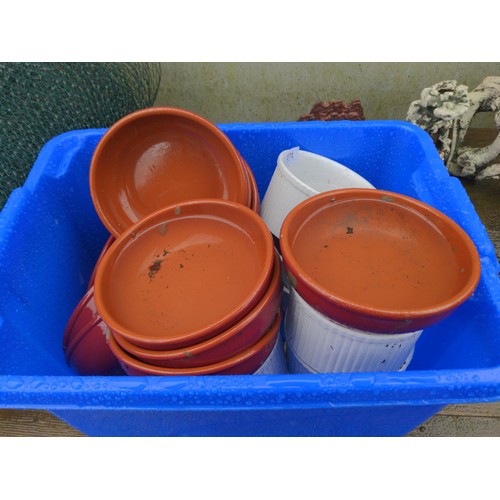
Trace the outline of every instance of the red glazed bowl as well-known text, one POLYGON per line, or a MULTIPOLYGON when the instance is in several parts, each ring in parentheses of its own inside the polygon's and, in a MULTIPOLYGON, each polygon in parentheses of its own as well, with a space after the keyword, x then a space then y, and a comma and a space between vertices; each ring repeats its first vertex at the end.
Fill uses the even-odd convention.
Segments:
POLYGON ((244 318, 233 326, 219 334, 203 342, 175 350, 150 350, 136 346, 118 334, 113 334, 115 340, 120 347, 129 354, 139 360, 152 365, 176 368, 189 368, 213 364, 232 357, 254 344, 263 336, 273 322, 280 307, 282 293, 281 270, 281 263, 278 253, 275 251, 274 271, 269 287, 260 301, 244 318))
POLYGON ((352 188, 326 192, 309 198, 294 208, 285 219, 281 228, 280 243, 284 265, 290 282, 302 298, 321 313, 342 324, 365 331, 385 333, 399 333, 416 331, 427 327, 447 317, 474 292, 480 277, 480 261, 476 248, 467 234, 452 220, 434 208, 410 197, 388 191, 352 188))
POLYGON ((210 198, 222 198, 250 206, 251 196, 248 176, 238 151, 226 135, 215 125, 201 116, 183 109, 164 107, 154 107, 136 111, 120 119, 107 130, 99 142, 93 154, 90 167, 90 191, 95 208, 102 222, 115 237, 145 216, 165 206, 191 199, 210 198))
POLYGON ((81 375, 111 375, 124 374, 116 358, 109 348, 108 341, 110 330, 102 320, 97 311, 94 300, 94 291, 92 286, 86 293, 74 310, 66 327, 63 339, 63 347, 67 363, 81 375))
POLYGON ((272 237, 263 220, 251 209, 240 204, 223 200, 212 199, 190 201, 164 208, 146 217, 124 232, 106 253, 97 271, 94 289, 97 308, 104 321, 113 331, 133 344, 147 349, 160 350, 181 348, 205 341, 231 327, 251 311, 261 299, 268 287, 273 273, 274 249, 272 237))
POLYGON ((127 353, 121 348, 111 334, 109 344, 112 351, 119 361, 124 371, 129 375, 135 375, 139 376, 148 375, 167 375, 171 376, 180 375, 218 375, 241 374, 251 374, 255 373, 270 355, 276 343, 279 334, 281 319, 281 311, 279 311, 273 323, 269 329, 265 334, 257 343, 231 358, 209 365, 187 368, 170 368, 151 365, 138 360, 127 353))

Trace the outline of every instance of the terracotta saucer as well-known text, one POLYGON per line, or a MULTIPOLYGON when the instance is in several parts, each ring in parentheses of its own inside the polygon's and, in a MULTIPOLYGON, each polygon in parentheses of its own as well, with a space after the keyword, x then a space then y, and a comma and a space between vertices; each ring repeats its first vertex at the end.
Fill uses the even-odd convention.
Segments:
POLYGON ((134 344, 149 349, 176 349, 204 341, 231 327, 253 309, 268 288, 273 272, 274 250, 272 237, 263 220, 251 209, 240 204, 222 200, 211 199, 190 201, 164 208, 144 218, 122 234, 104 256, 96 275, 95 286, 95 299, 99 313, 112 330, 134 344))
POLYGON ((203 117, 183 109, 164 107, 153 107, 134 112, 117 121, 106 131, 94 151, 90 167, 90 190, 95 208, 104 225, 116 237, 138 220, 162 207, 187 200, 203 198, 218 198, 231 200, 249 206, 251 197, 248 177, 238 152, 227 136, 215 125, 203 117))
POLYGON ((291 284, 306 301, 320 312, 343 324, 366 331, 390 333, 417 331, 443 319, 470 296, 477 286, 480 276, 480 261, 476 248, 467 234, 452 220, 434 208, 410 197, 388 191, 352 188, 327 192, 312 197, 300 204, 288 214, 281 228, 280 244, 285 268, 291 284))
POLYGON ((273 323, 269 329, 261 338, 258 342, 233 357, 214 364, 188 368, 171 368, 155 366, 148 364, 134 358, 122 350, 112 335, 109 342, 110 348, 120 363, 124 371, 129 375, 143 376, 144 375, 168 375, 172 376, 187 375, 218 375, 241 374, 254 374, 270 355, 276 343, 279 333, 282 316, 279 310, 273 323))
POLYGON ((114 333, 114 338, 121 348, 129 354, 139 360, 152 365, 176 368, 201 366, 216 363, 234 356, 257 342, 265 333, 273 322, 280 307, 282 294, 281 269, 281 263, 278 253, 275 251, 275 256, 273 276, 268 288, 262 298, 252 310, 237 323, 233 326, 217 335, 203 342, 186 347, 172 350, 150 350, 136 346, 118 334, 114 333))

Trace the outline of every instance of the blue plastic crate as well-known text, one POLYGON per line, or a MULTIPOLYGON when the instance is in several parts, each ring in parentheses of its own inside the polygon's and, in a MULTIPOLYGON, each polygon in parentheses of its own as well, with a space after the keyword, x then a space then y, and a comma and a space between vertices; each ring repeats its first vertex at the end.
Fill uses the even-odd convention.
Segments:
POLYGON ((83 377, 74 373, 65 363, 61 342, 67 319, 85 291, 93 266, 109 234, 96 215, 89 193, 88 174, 91 155, 105 129, 68 132, 51 140, 42 150, 24 186, 12 193, 0 216, 0 408, 47 409, 86 434, 98 436, 215 435, 399 436, 407 433, 448 404, 500 401, 500 298, 499 265, 494 248, 467 195, 459 181, 448 174, 428 134, 408 123, 393 121, 343 122, 258 123, 221 125, 251 167, 263 197, 280 151, 296 146, 327 156, 359 172, 377 187, 413 196, 439 209, 459 223, 475 242, 481 257, 482 277, 475 294, 445 321, 426 330, 417 345, 414 357, 407 372, 306 375, 173 377, 83 377))

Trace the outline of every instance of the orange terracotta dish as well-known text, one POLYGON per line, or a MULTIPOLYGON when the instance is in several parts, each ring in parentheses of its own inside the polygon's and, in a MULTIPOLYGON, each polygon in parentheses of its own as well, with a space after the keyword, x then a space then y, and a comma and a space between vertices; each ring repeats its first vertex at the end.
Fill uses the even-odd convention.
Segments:
POLYGON ((119 120, 108 129, 99 142, 92 157, 90 168, 90 188, 94 206, 103 223, 115 237, 146 215, 171 204, 191 199, 206 198, 218 198, 231 200, 249 206, 251 202, 249 179, 238 152, 229 139, 219 128, 201 116, 182 109, 163 107, 154 107, 134 112, 119 120))
POLYGON ((122 349, 135 358, 151 365, 175 368, 188 368, 213 364, 234 356, 257 342, 266 332, 275 319, 277 313, 280 308, 282 294, 281 275, 281 262, 277 250, 275 254, 273 275, 270 284, 261 299, 253 309, 238 322, 231 327, 206 341, 185 347, 169 350, 152 350, 139 347, 130 342, 118 334, 113 334, 115 341, 122 349))
POLYGON ((289 213, 282 226, 280 243, 285 265, 291 281, 301 296, 318 310, 338 322, 364 330, 387 333, 419 330, 445 317, 472 294, 480 278, 480 260, 474 245, 466 233, 453 221, 437 210, 415 199, 387 191, 360 189, 343 189, 320 194, 305 201, 289 213))
POLYGON ((281 311, 278 311, 273 323, 266 333, 261 338, 258 342, 232 357, 222 361, 213 364, 187 368, 170 368, 151 365, 135 358, 127 353, 120 347, 111 335, 109 344, 111 351, 114 353, 124 371, 129 375, 143 376, 146 375, 168 375, 172 376, 193 375, 208 375, 253 374, 260 368, 270 355, 277 341, 282 317, 281 311))
POLYGON ((251 209, 240 204, 221 200, 194 200, 162 209, 141 220, 119 237, 104 256, 96 275, 95 298, 98 310, 106 324, 114 331, 136 345, 151 349, 172 349, 194 344, 212 337, 236 323, 256 305, 268 287, 273 272, 274 250, 272 238, 263 220, 251 209))

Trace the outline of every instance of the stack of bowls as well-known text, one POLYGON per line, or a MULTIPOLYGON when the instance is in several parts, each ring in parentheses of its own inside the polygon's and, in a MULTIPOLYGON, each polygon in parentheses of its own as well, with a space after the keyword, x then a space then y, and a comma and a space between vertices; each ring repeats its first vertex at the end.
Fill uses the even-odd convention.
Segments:
POLYGON ((474 292, 480 277, 480 261, 476 248, 469 237, 455 222, 431 206, 410 197, 388 191, 351 188, 331 191, 313 196, 298 204, 286 217, 281 228, 280 241, 284 267, 292 288, 285 320, 285 332, 291 371, 319 372, 389 371, 404 370, 411 359, 415 345, 423 329, 445 319, 474 292))
POLYGON ((260 199, 253 173, 232 143, 215 125, 196 114, 177 108, 158 107, 137 111, 121 119, 108 129, 96 147, 90 166, 90 188, 93 202, 98 215, 111 234, 99 257, 84 297, 68 322, 63 341, 68 363, 82 374, 103 374, 115 372, 118 364, 126 373, 139 374, 265 373, 269 370, 285 369, 279 335, 281 319, 281 267, 269 230, 259 215, 260 199), (91 358, 92 346, 105 356, 91 358), (85 319, 92 316, 92 327, 85 319), (76 349, 77 344, 88 348, 76 349))
POLYGON ((94 289, 97 310, 111 332, 109 346, 126 372, 132 374, 255 373, 269 356, 278 340, 280 320, 280 267, 271 236, 262 219, 252 210, 239 204, 225 200, 205 199, 180 203, 160 210, 140 220, 121 235, 104 256, 96 274, 94 289))

